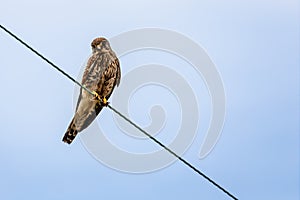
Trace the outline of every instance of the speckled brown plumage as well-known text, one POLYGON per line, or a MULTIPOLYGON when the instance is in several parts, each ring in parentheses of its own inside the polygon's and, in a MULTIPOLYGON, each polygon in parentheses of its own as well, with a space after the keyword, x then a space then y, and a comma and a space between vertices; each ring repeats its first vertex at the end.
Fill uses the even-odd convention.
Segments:
MULTIPOLYGON (((90 90, 95 92, 102 98, 109 99, 113 91, 114 87, 119 85, 121 76, 120 66, 119 61, 106 39, 101 37, 93 40, 91 44, 92 48, 92 54, 87 63, 82 79, 82 84, 90 90)), ((88 127, 100 112, 102 110, 103 106, 98 100, 86 91, 81 89, 77 104, 75 113, 73 118, 62 140, 70 145, 78 133, 88 127)))

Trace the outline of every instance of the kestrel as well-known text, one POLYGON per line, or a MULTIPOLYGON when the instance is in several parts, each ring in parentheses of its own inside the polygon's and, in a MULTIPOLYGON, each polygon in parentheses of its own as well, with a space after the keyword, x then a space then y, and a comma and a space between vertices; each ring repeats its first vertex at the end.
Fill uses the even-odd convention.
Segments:
POLYGON ((107 101, 111 95, 115 86, 118 86, 120 82, 121 74, 118 58, 114 52, 111 48, 109 42, 105 38, 101 37, 93 40, 91 44, 92 50, 92 54, 87 63, 82 79, 82 85, 83 85, 94 93, 94 96, 89 93, 85 90, 81 88, 74 116, 62 140, 70 145, 78 133, 88 127, 100 112, 104 106, 106 106, 108 102, 107 101))

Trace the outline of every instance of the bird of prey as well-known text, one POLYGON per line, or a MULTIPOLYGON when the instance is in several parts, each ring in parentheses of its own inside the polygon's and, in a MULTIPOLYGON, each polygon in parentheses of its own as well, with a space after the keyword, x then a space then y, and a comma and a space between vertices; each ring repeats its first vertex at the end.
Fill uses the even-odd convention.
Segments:
POLYGON ((120 82, 121 74, 119 61, 115 53, 111 48, 109 43, 107 39, 101 37, 93 40, 91 44, 92 50, 92 54, 87 63, 85 69, 82 79, 82 85, 89 89, 91 91, 93 91, 93 95, 81 88, 74 116, 62 140, 62 141, 66 143, 71 144, 74 139, 78 133, 88 127, 100 112, 104 106, 108 104, 107 100, 111 95, 115 86, 118 86, 120 82))

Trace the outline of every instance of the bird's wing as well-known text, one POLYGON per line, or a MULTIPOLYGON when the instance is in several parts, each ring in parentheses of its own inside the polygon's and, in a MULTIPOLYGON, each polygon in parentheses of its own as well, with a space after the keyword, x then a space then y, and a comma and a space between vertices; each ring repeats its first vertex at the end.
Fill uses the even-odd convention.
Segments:
POLYGON ((118 58, 116 58, 116 64, 115 62, 117 71, 116 76, 116 84, 118 87, 120 83, 121 75, 120 64, 118 58))
MULTIPOLYGON (((68 130, 72 130, 72 128, 77 131, 73 136, 75 137, 77 133, 89 126, 99 113, 101 111, 102 107, 99 102, 95 101, 92 96, 81 88, 77 103, 75 114, 71 123, 68 130)), ((94 53, 88 60, 82 79, 82 84, 87 88, 92 91, 97 91, 99 86, 98 83, 103 82, 104 76, 104 70, 106 69, 106 65, 107 59, 105 55, 98 53, 94 53)))
MULTIPOLYGON (((104 65, 102 68, 100 64, 103 62, 103 58, 102 58, 101 54, 94 53, 90 58, 89 58, 85 68, 81 83, 86 87, 91 90, 93 91, 96 89, 97 83, 101 77, 102 74, 105 68, 104 65)), ((81 87, 76 107, 76 112, 77 110, 79 105, 82 97, 82 91, 83 89, 81 87)))
POLYGON ((98 82, 98 87, 96 92, 101 96, 106 98, 108 100, 111 95, 115 86, 119 84, 120 80, 120 66, 119 61, 117 57, 113 57, 110 61, 108 67, 106 68, 104 73, 99 83, 98 82))

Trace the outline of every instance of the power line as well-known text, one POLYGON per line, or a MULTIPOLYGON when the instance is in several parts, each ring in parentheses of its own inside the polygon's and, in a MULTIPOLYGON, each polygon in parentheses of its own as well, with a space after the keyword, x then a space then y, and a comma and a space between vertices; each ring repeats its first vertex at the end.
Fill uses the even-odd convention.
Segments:
POLYGON ((173 151, 147 132, 140 127, 125 116, 117 110, 108 104, 108 107, 117 114, 133 126, 137 129, 141 131, 143 133, 160 146, 162 147, 177 158, 185 164, 190 168, 203 177, 213 184, 215 186, 221 190, 233 199, 237 200, 237 198, 210 178, 187 161, 178 155, 173 151))
MULTIPOLYGON (((116 109, 110 105, 108 103, 107 107, 117 114, 137 129, 143 133, 152 140, 167 151, 177 158, 186 165, 198 174, 207 180, 215 186, 226 194, 233 199, 237 200, 237 198, 224 188, 218 184, 206 175, 191 164, 187 161, 178 155, 173 151, 158 140, 152 136, 135 123, 121 113, 116 109)), ((67 73, 60 68, 41 54, 26 43, 10 31, 0 24, 0 28, 2 29, 11 36, 18 41, 37 55, 43 60, 45 61, 72 81, 92 95, 96 94, 77 81, 67 73)))

